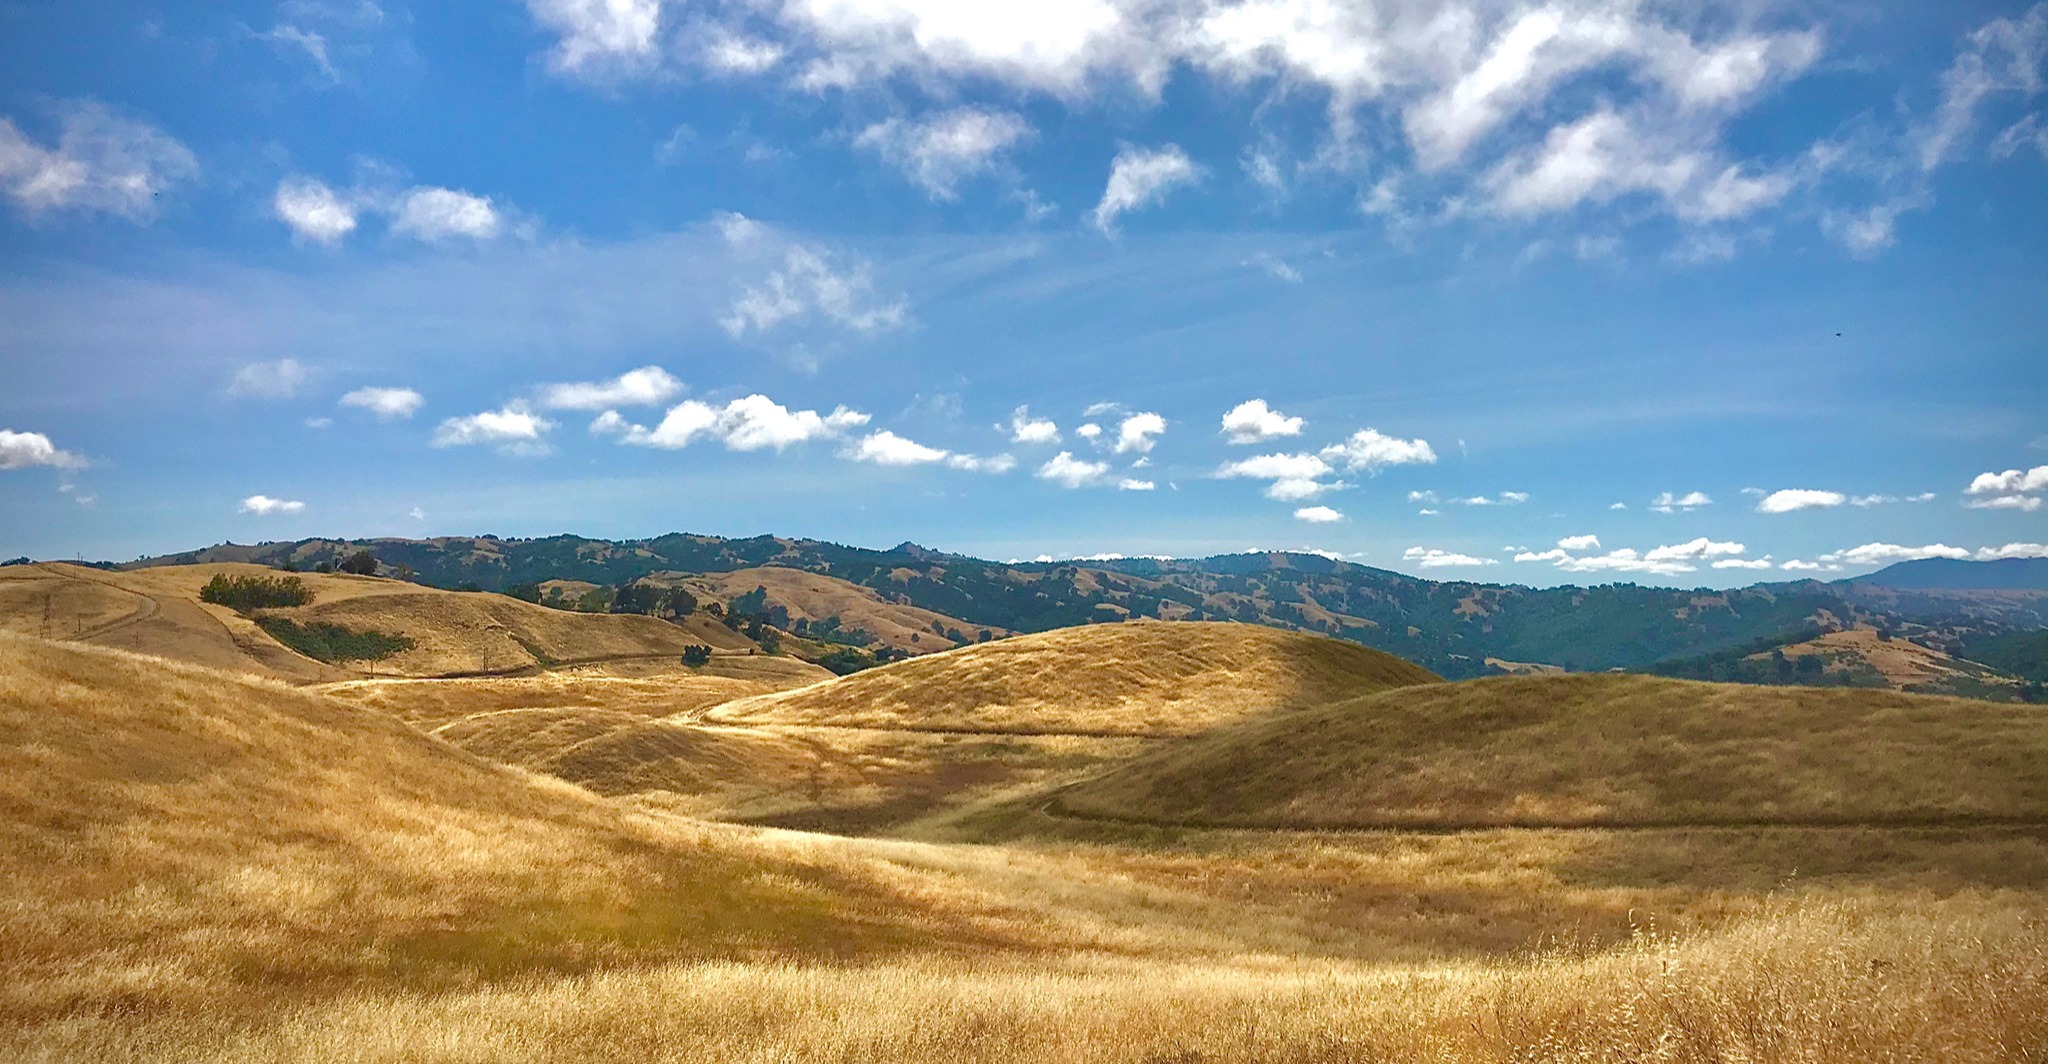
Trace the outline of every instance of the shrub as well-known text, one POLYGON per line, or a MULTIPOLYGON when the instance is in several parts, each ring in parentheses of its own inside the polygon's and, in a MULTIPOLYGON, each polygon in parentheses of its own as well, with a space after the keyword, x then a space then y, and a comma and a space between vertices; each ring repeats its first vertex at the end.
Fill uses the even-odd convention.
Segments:
POLYGON ((378 660, 412 648, 415 642, 408 637, 371 630, 357 632, 336 624, 316 622, 301 626, 287 617, 266 616, 255 619, 257 624, 280 643, 307 657, 327 663, 361 660, 378 660))
POLYGON ((378 568, 378 560, 372 551, 364 549, 356 552, 340 562, 338 567, 341 572, 358 575, 375 575, 378 568))
POLYGON ((302 606, 312 601, 313 596, 298 577, 229 576, 217 573, 200 591, 201 601, 227 606, 242 614, 257 609, 302 606))
POLYGON ((704 645, 698 644, 685 647, 681 656, 681 661, 683 665, 695 668, 708 664, 712 656, 711 647, 704 645))

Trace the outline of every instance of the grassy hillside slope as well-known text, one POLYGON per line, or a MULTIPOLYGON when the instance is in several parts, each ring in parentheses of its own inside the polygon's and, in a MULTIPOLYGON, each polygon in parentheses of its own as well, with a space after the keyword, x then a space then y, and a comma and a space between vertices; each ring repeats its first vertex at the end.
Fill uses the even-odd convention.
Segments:
POLYGON ((279 684, 127 653, 0 634, 0 971, 0 1018, 177 1004, 223 1008, 237 986, 314 987, 367 978, 424 986, 675 956, 735 956, 766 948, 792 955, 854 951, 943 935, 941 915, 911 908, 856 869, 826 865, 738 833, 629 813, 584 791, 480 760, 384 717, 279 684))
MULTIPOLYGON (((792 627, 796 621, 816 623, 836 618, 836 630, 844 633, 865 632, 871 641, 859 645, 874 647, 884 646, 917 654, 933 652, 976 641, 983 626, 938 612, 895 601, 885 583, 880 591, 829 575, 778 566, 765 566, 724 573, 703 574, 683 580, 658 576, 652 582, 686 586, 701 599, 728 602, 761 588, 765 593, 765 606, 786 609, 792 627), (957 642, 944 634, 955 631, 964 637, 957 642)), ((989 628, 992 637, 1008 634, 1006 628, 989 628)))
POLYGON ((752 642, 707 618, 695 617, 688 628, 643 616, 581 614, 555 610, 495 594, 445 591, 394 580, 342 574, 294 574, 314 596, 306 606, 259 611, 301 624, 330 623, 354 631, 377 631, 410 638, 413 647, 381 659, 338 667, 313 660, 286 648, 249 617, 200 600, 200 589, 216 575, 274 577, 284 574, 258 566, 233 563, 158 567, 114 573, 59 563, 0 568, 0 629, 132 650, 213 667, 302 681, 335 680, 362 674, 427 676, 515 670, 562 662, 677 656, 692 643, 743 653, 752 642))
POLYGON ((1066 629, 975 646, 874 669, 814 687, 733 702, 709 712, 716 721, 1039 734, 1189 734, 1231 720, 1402 686, 1433 683, 1438 678, 1420 667, 1354 644, 1249 625, 1227 623, 1135 622, 1066 629))
POLYGON ((1257 719, 1148 753, 1060 796, 1056 808, 1087 816, 1198 824, 1302 828, 1799 823, 1899 823, 2010 819, 2048 822, 2048 709, 1863 690, 1772 688, 1605 675, 1495 679, 1405 688, 1286 716, 1257 719))

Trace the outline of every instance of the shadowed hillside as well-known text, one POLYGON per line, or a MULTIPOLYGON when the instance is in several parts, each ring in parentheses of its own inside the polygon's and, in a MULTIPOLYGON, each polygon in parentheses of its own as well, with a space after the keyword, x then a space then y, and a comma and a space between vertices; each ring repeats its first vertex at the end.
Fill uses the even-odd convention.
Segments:
POLYGON ((226 1008, 236 983, 307 987, 369 977, 422 986, 671 956, 731 956, 755 950, 848 952, 927 938, 944 920, 928 907, 884 915, 901 901, 852 868, 834 869, 736 833, 634 814, 584 791, 474 758, 390 719, 276 683, 124 653, 0 634, 0 969, 7 970, 0 1017, 171 1005, 226 1008))
POLYGON ((1056 807, 1079 815, 1176 823, 1301 828, 1535 826, 1967 822, 1999 819, 2048 824, 2048 709, 1875 691, 1752 687, 1625 676, 1499 678, 1401 689, 1291 715, 1256 719, 1148 753, 1062 794, 1056 807))
POLYGON ((1437 682, 1437 677, 1418 666, 1354 644, 1249 625, 1222 623, 1128 623, 1061 630, 971 647, 871 670, 815 687, 738 701, 712 710, 707 717, 716 721, 1039 734, 1189 734, 1228 721, 1396 687, 1437 682))

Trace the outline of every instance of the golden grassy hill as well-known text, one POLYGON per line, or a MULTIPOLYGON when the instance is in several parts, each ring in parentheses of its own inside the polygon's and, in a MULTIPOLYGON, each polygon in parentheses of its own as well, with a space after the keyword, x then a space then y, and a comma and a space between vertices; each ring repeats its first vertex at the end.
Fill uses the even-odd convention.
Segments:
POLYGON ((874 669, 801 690, 737 701, 711 710, 707 719, 737 722, 1044 734, 1188 734, 1244 717, 1314 705, 1393 687, 1437 682, 1437 677, 1418 666, 1356 644, 1257 626, 1217 622, 1129 622, 1058 630, 969 647, 874 669))
POLYGON ((336 680, 369 672, 385 675, 426 676, 505 671, 558 663, 679 656, 685 646, 696 644, 742 652, 753 644, 705 617, 693 617, 685 628, 647 617, 567 613, 494 594, 445 591, 389 579, 343 574, 295 574, 315 595, 311 603, 302 607, 264 611, 302 623, 322 622, 407 636, 415 646, 387 658, 335 667, 296 654, 234 610, 199 601, 199 591, 215 574, 280 576, 265 567, 231 563, 157 567, 112 573, 57 562, 0 569, 0 628, 26 634, 111 646, 209 666, 300 681, 336 680))
POLYGON ((1865 690, 1755 687, 1615 675, 1498 678, 1400 689, 1284 717, 1253 720, 1143 755, 1058 797, 1056 809, 1084 816, 1235 826, 1315 828, 1850 823, 1881 824, 2009 819, 2048 822, 2048 708, 1865 690))
MULTIPOLYGON (((2016 690, 2022 682, 1986 666, 1902 639, 1883 639, 1872 629, 1857 629, 1826 633, 1806 642, 1784 646, 1783 655, 1794 661, 1811 656, 1821 659, 1825 674, 1839 675, 1868 670, 1891 689, 1939 693, 1955 693, 1972 685, 1981 685, 1985 691, 2016 690)), ((1752 655, 1751 661, 1765 661, 1769 654, 1752 655)))
POLYGON ((433 679, 360 679, 320 685, 318 692, 391 715, 427 731, 470 716, 516 709, 557 708, 607 709, 646 718, 685 714, 737 699, 805 686, 832 678, 830 671, 794 658, 764 655, 719 655, 703 668, 691 670, 665 662, 661 673, 645 676, 614 676, 588 668, 568 668, 526 675, 433 679))
POLYGON ((231 1008, 241 988, 320 988, 367 979, 426 987, 669 957, 852 952, 943 935, 944 916, 909 906, 858 868, 821 862, 772 841, 627 810, 579 789, 477 759, 391 719, 278 683, 132 654, 0 633, 0 971, 0 1019, 150 1007, 231 1008))
MULTIPOLYGON (((984 627, 930 610, 885 600, 876 590, 835 577, 787 567, 767 566, 722 573, 695 575, 679 582, 701 598, 728 601, 762 587, 770 604, 784 606, 792 619, 815 620, 838 616, 841 630, 863 629, 875 638, 874 646, 885 646, 917 654, 947 650, 959 644, 933 629, 959 631, 970 644, 984 627)), ((988 628, 994 637, 1008 634, 1006 629, 988 628)))
POLYGON ((470 716, 437 729, 434 735, 477 755, 560 778, 608 796, 667 791, 686 796, 719 795, 735 802, 805 787, 842 786, 859 780, 849 768, 827 762, 814 747, 789 737, 741 729, 708 728, 604 709, 539 707, 470 716))

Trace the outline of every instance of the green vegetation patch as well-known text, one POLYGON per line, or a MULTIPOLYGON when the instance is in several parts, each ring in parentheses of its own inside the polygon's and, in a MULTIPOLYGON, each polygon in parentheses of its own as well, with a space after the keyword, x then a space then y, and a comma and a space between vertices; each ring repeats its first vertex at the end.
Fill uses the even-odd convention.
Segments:
POLYGON ((227 606, 243 614, 256 609, 294 607, 310 603, 314 596, 298 577, 229 576, 217 573, 200 591, 201 601, 227 606))
POLYGON ((358 632, 333 623, 317 622, 301 625, 288 618, 271 616, 256 619, 257 624, 280 643, 307 657, 327 663, 382 659, 412 648, 415 641, 405 636, 370 630, 358 632))

